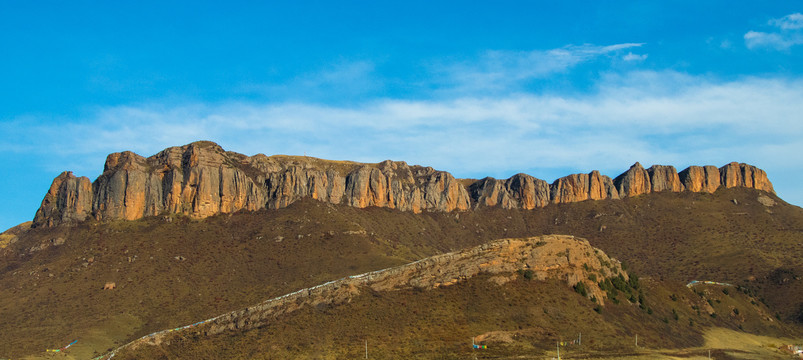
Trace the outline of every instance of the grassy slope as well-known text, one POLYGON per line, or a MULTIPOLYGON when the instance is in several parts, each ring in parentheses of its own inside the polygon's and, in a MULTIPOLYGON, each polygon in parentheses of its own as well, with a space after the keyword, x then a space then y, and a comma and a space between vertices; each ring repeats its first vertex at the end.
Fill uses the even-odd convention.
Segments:
POLYGON ((621 201, 591 201, 553 206, 532 211, 489 209, 463 213, 427 213, 418 215, 380 208, 362 209, 327 205, 307 199, 282 210, 216 216, 199 222, 176 217, 170 222, 160 217, 131 222, 100 224, 89 222, 73 228, 28 231, 13 247, 25 246, 63 236, 65 244, 20 257, 13 254, 0 259, 0 331, 12 337, 0 345, 0 357, 39 353, 50 347, 62 346, 115 319, 129 318, 134 325, 121 335, 92 344, 87 353, 101 352, 115 345, 160 329, 182 325, 252 304, 268 298, 351 274, 393 266, 441 252, 450 251, 504 237, 562 233, 584 237, 614 257, 625 261, 639 274, 680 284, 692 279, 743 282, 752 275, 758 279, 750 283, 783 318, 791 318, 803 295, 803 285, 794 277, 779 284, 766 277, 772 270, 782 267, 802 273, 803 210, 784 203, 768 208, 757 202, 758 192, 745 189, 730 189, 711 194, 654 194, 621 201), (119 287, 112 291, 100 290, 106 281, 115 281, 119 287))
MULTIPOLYGON (((343 305, 310 307, 279 317, 264 327, 243 332, 230 332, 208 337, 186 332, 166 337, 158 346, 146 345, 118 354, 119 359, 276 359, 299 358, 338 359, 363 357, 365 339, 370 343, 370 357, 376 359, 462 359, 474 352, 470 347, 472 337, 493 333, 482 342, 489 349, 475 352, 482 358, 500 358, 524 356, 540 357, 552 354, 556 342, 574 340, 582 332, 583 344, 564 347, 563 354, 572 357, 626 355, 668 348, 701 348, 704 344, 704 335, 710 327, 737 329, 740 325, 749 326, 743 319, 750 319, 751 330, 766 333, 778 333, 787 330, 777 322, 768 319, 760 320, 766 309, 762 304, 750 304, 751 299, 738 291, 725 296, 717 286, 697 289, 701 296, 682 286, 678 288, 648 281, 643 286, 651 313, 627 302, 608 304, 599 314, 593 310, 594 304, 573 291, 561 281, 528 281, 522 277, 501 286, 488 282, 488 276, 480 276, 450 287, 428 290, 415 289, 381 292, 366 290, 352 302, 343 305), (705 312, 699 313, 694 308, 710 299, 718 316, 714 318, 705 312), (639 349, 634 344, 635 335, 639 335, 639 349), (733 308, 741 309, 735 314, 733 308)), ((720 348, 734 345, 721 343, 720 348)))

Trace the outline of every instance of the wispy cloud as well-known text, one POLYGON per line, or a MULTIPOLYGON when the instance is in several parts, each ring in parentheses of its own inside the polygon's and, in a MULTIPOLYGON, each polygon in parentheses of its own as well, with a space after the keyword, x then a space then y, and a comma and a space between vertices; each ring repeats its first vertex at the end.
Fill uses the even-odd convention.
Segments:
POLYGON ((475 60, 460 64, 449 63, 442 66, 437 71, 445 75, 441 80, 452 90, 467 92, 475 92, 480 90, 486 93, 502 89, 509 90, 528 80, 541 79, 560 73, 565 72, 579 64, 616 53, 626 49, 640 47, 643 43, 624 43, 605 46, 591 45, 572 45, 550 50, 518 51, 487 51, 475 60))
POLYGON ((632 52, 628 52, 623 58, 624 61, 633 62, 637 62, 646 60, 648 56, 647 54, 633 54, 632 52))
POLYGON ((797 13, 793 13, 778 19, 772 19, 767 23, 773 28, 771 32, 749 31, 744 35, 745 44, 748 49, 756 49, 765 48, 779 50, 787 50, 792 47, 803 43, 803 14, 797 13))
MULTIPOLYGON (((436 167, 463 177, 494 176, 503 178, 522 171, 547 180, 573 172, 597 169, 613 177, 637 160, 645 164, 671 164, 681 168, 693 164, 721 165, 731 161, 749 162, 767 169, 780 195, 792 194, 791 201, 803 204, 803 193, 796 187, 803 175, 803 163, 798 154, 803 145, 803 79, 750 78, 728 81, 671 71, 604 72, 586 92, 567 94, 545 91, 537 93, 520 91, 519 82, 549 77, 585 62, 606 56, 616 61, 642 61, 648 56, 631 53, 642 44, 631 43, 607 46, 569 46, 552 50, 523 52, 489 51, 474 63, 462 62, 440 72, 451 76, 439 80, 441 87, 459 89, 446 96, 419 99, 376 98, 334 105, 291 97, 267 102, 151 103, 99 108, 88 112, 79 119, 60 119, 59 123, 31 116, 0 124, 0 153, 34 156, 52 172, 67 170, 92 177, 99 175, 106 154, 129 149, 147 157, 164 148, 203 139, 215 141, 227 149, 247 154, 304 154, 323 158, 375 162, 392 159, 436 167), (472 86, 498 87, 508 91, 461 91, 472 86)), ((373 65, 367 62, 340 66, 294 80, 286 89, 337 89, 355 80, 372 82, 373 65)))
POLYGON ((770 21, 770 24, 774 25, 783 30, 795 30, 803 28, 803 14, 799 13, 794 13, 785 16, 779 19, 774 19, 770 21))
POLYGON ((347 107, 330 106, 308 103, 232 103, 213 105, 192 104, 169 107, 157 105, 111 107, 97 111, 86 122, 28 125, 21 123, 2 127, 6 134, 1 144, 6 151, 18 146, 50 158, 51 166, 64 170, 89 171, 96 176, 105 153, 130 149, 149 156, 165 147, 203 139, 215 140, 228 149, 249 154, 260 152, 271 154, 285 153, 372 162, 390 158, 438 167, 463 176, 495 175, 504 177, 521 170, 546 179, 565 168, 587 171, 596 168, 615 175, 635 161, 683 166, 691 164, 722 164, 734 160, 750 162, 770 168, 803 168, 796 152, 776 153, 778 147, 803 149, 803 81, 747 79, 731 82, 720 82, 672 72, 637 72, 605 78, 595 93, 577 97, 526 94, 496 97, 464 97, 439 101, 409 101, 385 99, 347 107), (33 136, 46 146, 36 149, 25 146, 33 136), (666 85, 656 89, 655 81, 666 85), (85 141, 88 133, 93 141, 85 141))

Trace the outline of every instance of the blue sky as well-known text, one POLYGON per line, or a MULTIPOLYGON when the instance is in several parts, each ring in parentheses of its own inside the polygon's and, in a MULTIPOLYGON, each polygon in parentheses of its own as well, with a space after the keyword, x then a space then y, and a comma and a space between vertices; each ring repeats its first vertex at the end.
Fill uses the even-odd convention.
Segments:
POLYGON ((689 165, 721 165, 734 160, 765 168, 779 196, 793 204, 803 205, 803 159, 803 4, 794 1, 550 2, 543 1, 461 2, 406 1, 402 2, 295 2, 286 5, 263 2, 91 2, 87 1, 17 2, 0 0, 0 170, 0 228, 4 229, 32 218, 53 178, 66 169, 95 180, 108 153, 129 149, 147 157, 166 147, 206 139, 243 154, 292 154, 370 162, 393 159, 449 171, 459 177, 508 177, 521 171, 551 182, 559 176, 596 169, 613 178, 634 163, 674 165, 679 171, 689 165))

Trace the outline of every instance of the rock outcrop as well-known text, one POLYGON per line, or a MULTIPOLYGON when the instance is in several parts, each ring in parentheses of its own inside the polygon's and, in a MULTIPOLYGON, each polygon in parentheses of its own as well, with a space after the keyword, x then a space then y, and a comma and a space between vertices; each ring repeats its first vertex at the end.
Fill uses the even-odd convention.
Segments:
POLYGON ((603 306, 608 294, 599 287, 598 281, 616 276, 628 281, 629 275, 622 267, 620 262, 591 246, 587 240, 564 235, 547 235, 538 237, 502 239, 464 250, 438 255, 396 267, 343 278, 267 300, 255 305, 177 328, 173 328, 149 334, 102 355, 100 359, 110 359, 123 349, 133 350, 144 345, 157 345, 182 336, 207 336, 232 331, 242 331, 262 326, 267 322, 307 307, 328 306, 338 306, 349 303, 363 293, 388 293, 405 289, 415 289, 426 291, 450 286, 467 281, 480 274, 493 275, 487 280, 499 285, 522 278, 535 280, 556 279, 565 283, 568 288, 582 283, 587 291, 587 296, 603 306))
POLYGON ((676 170, 673 166, 654 165, 647 169, 650 180, 650 191, 655 192, 667 191, 674 192, 679 192, 685 189, 684 185, 680 181, 679 176, 676 170))
POLYGON ((269 157, 260 154, 252 157, 225 151, 215 143, 202 141, 179 147, 171 147, 147 159, 129 151, 109 154, 103 172, 93 184, 86 178, 76 178, 70 173, 65 173, 56 178, 34 219, 34 226, 50 226, 84 220, 89 216, 99 220, 118 219, 132 220, 165 213, 185 214, 195 218, 202 218, 221 213, 230 213, 242 210, 274 209, 285 207, 301 198, 307 197, 336 204, 341 203, 357 207, 380 206, 415 212, 466 210, 471 207, 467 190, 450 174, 427 167, 409 166, 403 162, 386 161, 378 164, 326 161, 314 158, 281 156, 269 157))
POLYGON ((54 179, 50 188, 44 198, 40 207, 36 213, 33 222, 36 225, 54 226, 60 223, 82 221, 84 220, 91 214, 93 193, 91 184, 89 179, 85 177, 75 177, 72 172, 66 171, 61 174, 54 179))
POLYGON ((560 279, 570 287, 582 282, 588 291, 588 295, 603 305, 607 295, 596 282, 589 279, 590 273, 606 279, 621 274, 625 280, 629 279, 628 273, 624 271, 619 261, 609 257, 602 251, 591 246, 587 240, 564 235, 548 235, 537 237, 518 239, 503 239, 460 251, 438 255, 397 267, 348 277, 265 301, 255 306, 225 314, 199 323, 211 325, 203 332, 210 335, 236 329, 241 330, 259 326, 267 320, 307 306, 315 306, 319 304, 336 305, 348 302, 362 291, 386 292, 412 288, 429 289, 451 286, 469 279, 481 273, 495 275, 491 280, 498 284, 514 280, 518 271, 529 273, 528 277, 539 280, 560 279))
POLYGON ((759 189, 770 193, 774 193, 774 189, 767 176, 766 172, 751 165, 732 162, 719 169, 721 180, 721 184, 727 188, 738 187, 745 187, 759 189))
POLYGON ((474 183, 469 186, 469 192, 475 201, 476 206, 499 206, 506 209, 512 209, 516 208, 527 209, 533 209, 537 207, 544 207, 550 203, 550 187, 548 183, 544 181, 525 174, 519 173, 506 180, 500 180, 488 177, 480 180, 474 183))
POLYGON ((621 197, 630 197, 651 192, 652 187, 649 173, 644 169, 640 163, 636 162, 629 170, 615 178, 614 183, 618 192, 621 197))
POLYGON ((714 166, 691 166, 680 172, 679 177, 685 189, 694 192, 704 192, 713 193, 719 188, 721 183, 719 170, 714 166))
POLYGON ((103 172, 92 184, 87 177, 76 177, 68 171, 55 178, 35 216, 32 226, 53 226, 93 218, 99 220, 131 220, 168 213, 183 214, 199 219, 221 213, 283 208, 302 198, 310 198, 334 204, 344 204, 361 208, 375 206, 415 212, 432 211, 462 211, 480 207, 500 207, 508 209, 534 209, 553 204, 630 197, 652 192, 671 191, 713 192, 720 187, 747 187, 774 193, 765 171, 747 164, 731 163, 721 168, 692 166, 678 174, 674 167, 658 165, 645 169, 638 163, 613 180, 596 171, 586 174, 575 174, 557 179, 552 184, 525 174, 517 174, 506 180, 489 178, 473 181, 455 179, 451 174, 428 167, 411 166, 403 162, 386 161, 374 164, 326 160, 297 156, 248 156, 223 150, 219 145, 205 140, 182 146, 169 148, 147 158, 128 151, 110 154, 107 158, 103 172))
POLYGON ((588 174, 575 174, 557 179, 551 186, 551 197, 552 203, 567 203, 588 200, 615 199, 619 199, 619 193, 614 185, 613 181, 607 176, 602 175, 596 170, 588 174))

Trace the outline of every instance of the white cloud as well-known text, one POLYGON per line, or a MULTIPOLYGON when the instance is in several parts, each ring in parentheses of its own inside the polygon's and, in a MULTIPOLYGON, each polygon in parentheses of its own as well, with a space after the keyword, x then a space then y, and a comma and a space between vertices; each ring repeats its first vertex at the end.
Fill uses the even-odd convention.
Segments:
POLYGON ((779 50, 786 50, 795 45, 803 44, 803 38, 796 36, 785 36, 779 33, 767 33, 763 32, 749 31, 744 36, 745 44, 749 49, 764 48, 773 48, 779 50))
MULTIPOLYGON (((508 176, 521 171, 549 180, 570 170, 586 172, 596 168, 613 177, 635 162, 669 164, 681 168, 694 164, 722 165, 731 161, 750 162, 767 170, 772 180, 782 178, 777 184, 797 184, 783 179, 803 177, 803 163, 794 149, 803 149, 803 80, 764 79, 748 78, 728 83, 674 72, 633 72, 603 77, 593 93, 571 97, 548 94, 525 94, 489 97, 460 97, 441 101, 379 100, 351 106, 328 106, 310 103, 244 103, 124 106, 102 109, 89 115, 87 121, 52 124, 24 122, 0 125, 6 135, 0 144, 5 153, 20 145, 25 152, 39 153, 57 171, 74 169, 78 175, 98 176, 106 153, 131 149, 147 157, 164 148, 206 138, 220 143, 225 149, 250 154, 305 154, 324 158, 376 162, 389 158, 451 171, 458 176, 508 176), (30 143, 48 144, 30 148, 30 143)), ((778 187, 781 197, 788 190, 778 187)), ((787 199, 800 204, 803 199, 787 199)))
POLYGON ((794 13, 785 16, 779 19, 774 19, 770 21, 770 24, 778 27, 783 30, 795 30, 803 28, 803 14, 799 13, 794 13))
POLYGON ((803 29, 803 14, 798 13, 794 13, 785 16, 779 19, 772 19, 767 23, 775 28, 772 32, 748 31, 744 36, 745 44, 747 48, 752 49, 766 48, 778 50, 787 50, 794 46, 803 44, 803 32, 800 31, 803 29))
MULTIPOLYGON (((450 171, 461 177, 495 176, 504 178, 521 171, 550 181, 559 176, 596 169, 615 177, 636 160, 645 165, 670 164, 681 169, 691 164, 722 165, 731 161, 749 162, 768 171, 782 198, 803 178, 803 161, 797 155, 803 144, 803 79, 753 78, 725 81, 670 71, 635 71, 603 74, 587 93, 568 95, 546 92, 536 94, 519 91, 518 82, 549 77, 601 57, 643 62, 648 55, 629 52, 642 44, 628 43, 605 46, 569 46, 553 50, 521 52, 489 51, 474 63, 443 65, 440 73, 448 76, 438 84, 455 91, 441 98, 427 100, 375 99, 327 105, 319 101, 275 100, 269 103, 239 102, 164 104, 156 103, 100 108, 88 112, 79 119, 62 119, 57 123, 29 116, 0 124, 0 153, 34 155, 54 173, 69 169, 92 178, 100 174, 105 154, 129 149, 147 157, 164 148, 203 139, 216 141, 228 150, 249 154, 305 154, 323 158, 375 162, 390 158, 450 171)), ((344 63, 318 73, 299 77, 287 85, 272 88, 265 91, 337 91, 355 83, 353 91, 374 82, 371 62, 344 63)), ((770 42, 762 33, 752 32, 745 36, 746 42, 770 42)), ((795 192, 800 197, 786 199, 803 205, 803 192, 795 192)))
POLYGON ((624 61, 628 61, 628 62, 632 61, 637 62, 644 61, 649 56, 646 54, 633 54, 632 52, 628 52, 623 58, 624 61))

